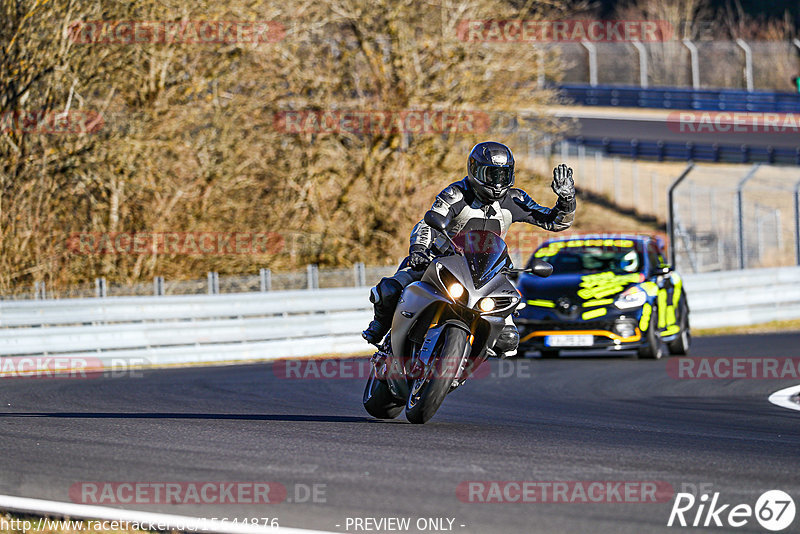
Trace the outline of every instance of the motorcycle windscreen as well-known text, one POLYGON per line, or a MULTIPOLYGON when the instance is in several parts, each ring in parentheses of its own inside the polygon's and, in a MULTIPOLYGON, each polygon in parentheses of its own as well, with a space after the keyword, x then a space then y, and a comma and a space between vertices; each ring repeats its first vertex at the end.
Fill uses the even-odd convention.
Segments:
POLYGON ((466 260, 476 289, 480 288, 496 276, 498 272, 510 263, 506 244, 500 236, 490 231, 472 230, 467 232, 456 235, 454 241, 463 251, 466 260))

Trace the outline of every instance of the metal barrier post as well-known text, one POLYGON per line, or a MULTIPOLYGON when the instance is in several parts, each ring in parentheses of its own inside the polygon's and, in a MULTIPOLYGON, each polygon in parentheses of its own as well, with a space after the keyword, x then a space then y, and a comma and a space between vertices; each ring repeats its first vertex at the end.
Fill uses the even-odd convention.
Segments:
POLYGON ((589 84, 594 87, 598 85, 597 56, 597 52, 595 44, 586 40, 582 40, 581 43, 588 52, 589 64, 589 84))
POLYGON ((219 294, 219 280, 217 272, 207 272, 208 282, 208 294, 210 295, 219 294))
POLYGON ((753 74, 752 55, 752 51, 749 45, 743 40, 743 39, 739 38, 735 40, 737 44, 744 51, 745 57, 745 77, 747 89, 748 93, 753 91, 753 74))
POLYGON ((690 60, 692 75, 692 87, 695 89, 699 89, 700 85, 699 72, 699 53, 697 48, 691 40, 687 39, 683 39, 683 43, 690 52, 690 60))
POLYGON ((743 187, 755 174, 760 167, 760 163, 756 163, 740 181, 737 186, 736 196, 737 200, 737 222, 739 246, 739 269, 745 269, 744 225, 743 224, 743 187))
POLYGON ((105 278, 95 278, 95 295, 99 298, 103 298, 107 296, 107 284, 105 278))
POLYGON ((260 284, 260 292, 266 292, 271 290, 271 270, 266 268, 262 268, 259 270, 260 284))
POLYGON ((670 242, 669 241, 670 253, 670 264, 674 267, 676 263, 676 250, 675 239, 674 216, 674 191, 679 184, 687 177, 694 167, 694 163, 690 162, 679 177, 669 186, 668 193, 668 209, 667 230, 670 242))
POLYGON ((165 294, 164 285, 164 278, 161 276, 156 276, 154 279, 154 296, 162 296, 165 294))
POLYGON ((648 88, 648 73, 647 52, 644 46, 641 42, 637 41, 632 41, 631 43, 636 49, 638 54, 639 60, 640 87, 644 88, 648 88))
POLYGON ((354 269, 355 287, 362 287, 366 285, 366 281, 365 264, 361 262, 354 263, 354 269))
POLYGON ((36 281, 34 284, 34 299, 38 300, 42 300, 46 299, 46 289, 44 281, 36 281))
POLYGON ((314 264, 308 264, 307 267, 307 289, 319 289, 318 265, 314 264))

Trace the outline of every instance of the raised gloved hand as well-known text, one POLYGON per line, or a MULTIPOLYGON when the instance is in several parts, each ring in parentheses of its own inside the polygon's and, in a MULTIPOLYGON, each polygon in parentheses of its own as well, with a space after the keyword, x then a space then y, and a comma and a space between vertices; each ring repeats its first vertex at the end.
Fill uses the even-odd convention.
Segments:
POLYGON ((553 169, 553 181, 551 187, 554 192, 562 199, 567 200, 571 200, 575 195, 575 190, 573 178, 573 169, 562 163, 553 169))
POLYGON ((412 269, 417 271, 424 270, 428 266, 431 261, 426 247, 422 245, 416 244, 410 247, 409 264, 412 269))

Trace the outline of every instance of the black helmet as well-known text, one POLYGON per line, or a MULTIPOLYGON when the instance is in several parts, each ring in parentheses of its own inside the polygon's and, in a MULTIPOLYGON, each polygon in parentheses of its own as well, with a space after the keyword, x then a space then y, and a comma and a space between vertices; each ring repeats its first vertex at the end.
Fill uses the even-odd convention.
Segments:
POLYGON ((479 199, 485 202, 497 201, 503 198, 508 191, 514 184, 514 158, 510 149, 501 143, 493 142, 482 142, 474 146, 470 153, 468 160, 468 180, 479 199))

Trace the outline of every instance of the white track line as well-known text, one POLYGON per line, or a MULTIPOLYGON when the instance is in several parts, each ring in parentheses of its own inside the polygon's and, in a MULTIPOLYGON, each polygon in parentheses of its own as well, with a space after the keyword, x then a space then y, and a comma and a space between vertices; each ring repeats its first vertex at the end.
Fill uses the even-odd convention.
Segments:
POLYGON ((800 410, 800 403, 791 399, 800 394, 800 385, 796 385, 788 388, 783 389, 773 393, 769 397, 769 401, 778 406, 789 409, 796 410, 800 410))
POLYGON ((154 525, 163 525, 165 530, 191 530, 201 532, 212 532, 224 534, 330 534, 330 532, 284 527, 271 527, 267 525, 251 525, 210 519, 206 520, 195 517, 120 509, 96 506, 0 495, 0 509, 40 515, 45 514, 52 514, 65 517, 117 521, 124 521, 132 523, 148 523, 154 525))

